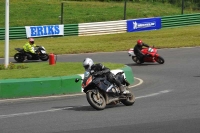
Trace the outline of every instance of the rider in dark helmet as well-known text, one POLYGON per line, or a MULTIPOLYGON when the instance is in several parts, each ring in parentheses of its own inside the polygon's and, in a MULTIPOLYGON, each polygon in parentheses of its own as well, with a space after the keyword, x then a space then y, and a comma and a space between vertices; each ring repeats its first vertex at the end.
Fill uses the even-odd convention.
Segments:
POLYGON ((102 64, 100 63, 94 64, 93 60, 90 58, 85 58, 83 62, 83 67, 84 67, 86 71, 90 71, 93 70, 95 74, 94 74, 95 76, 104 75, 106 76, 109 82, 114 83, 119 87, 121 94, 126 94, 130 92, 128 91, 127 91, 121 83, 121 82, 116 79, 114 75, 110 70, 110 69, 106 67, 102 64))
POLYGON ((148 47, 149 47, 149 45, 142 42, 143 41, 139 39, 137 42, 137 43, 134 47, 134 53, 140 61, 141 63, 145 62, 143 61, 145 56, 141 51, 143 46, 148 47))

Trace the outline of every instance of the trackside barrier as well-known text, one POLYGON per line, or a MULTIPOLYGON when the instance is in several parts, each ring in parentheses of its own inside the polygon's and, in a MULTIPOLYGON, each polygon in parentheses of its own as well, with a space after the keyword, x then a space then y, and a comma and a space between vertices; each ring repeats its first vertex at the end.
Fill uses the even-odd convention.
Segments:
MULTIPOLYGON (((9 38, 12 39, 25 39, 27 38, 26 34, 26 30, 25 27, 10 27, 9 30, 9 34, 10 34, 9 38)), ((78 24, 65 24, 64 27, 64 36, 78 36, 78 24)), ((4 40, 5 38, 5 28, 0 28, 0 40, 4 40)), ((55 35, 54 37, 56 37, 55 35)))
POLYGON ((76 83, 74 82, 76 78, 80 78, 80 76, 76 75, 72 76, 56 77, 38 78, 18 79, 10 79, 0 80, 0 98, 13 98, 28 97, 41 96, 56 95, 73 93, 77 93, 81 92, 81 87, 80 89, 81 83, 76 83))
POLYGON ((78 36, 78 24, 64 24, 64 36, 78 36))
POLYGON ((191 25, 200 24, 200 13, 195 13, 197 14, 186 14, 182 15, 166 16, 161 18, 162 28, 173 27, 180 26, 184 26, 191 25))
MULTIPOLYGON (((81 78, 81 76, 79 75, 74 75, 70 76, 52 77, 41 78, 37 78, 19 79, 10 79, 0 80, 0 99, 17 98, 31 97, 44 96, 61 95, 66 94, 81 93, 82 91, 81 82, 76 83, 75 80, 77 78, 81 78)), ((126 66, 120 70, 112 70, 116 72, 119 71, 124 71, 126 77, 130 84, 134 84, 134 80, 132 70, 130 67, 126 66)))
MULTIPOLYGON (((10 34, 9 38, 12 39, 25 39, 26 37, 26 32, 25 27, 10 27, 9 30, 9 34, 10 34)), ((0 28, 0 40, 4 40, 5 38, 5 29, 4 28, 0 28)))
POLYGON ((159 17, 156 17, 152 18, 145 18, 137 19, 127 20, 127 32, 135 32, 142 31, 153 30, 157 30, 161 29, 161 18, 159 17))
POLYGON ((124 71, 125 75, 126 78, 129 83, 132 84, 134 83, 134 77, 131 67, 127 66, 123 68, 122 67, 122 71, 124 71))
POLYGON ((122 33, 126 33, 127 29, 126 22, 126 20, 121 20, 117 21, 111 21, 99 22, 85 23, 81 23, 78 25, 79 29, 79 36, 89 36, 96 35, 109 34, 122 33))
MULTIPOLYGON (((126 33, 128 28, 126 24, 128 20, 120 20, 118 21, 113 21, 97 22, 89 23, 69 24, 64 24, 64 36, 83 36, 100 35, 107 34, 122 33, 126 33)), ((161 24, 162 24, 161 28, 173 27, 180 26, 184 26, 191 25, 200 24, 200 13, 197 13, 193 14, 185 14, 181 15, 167 16, 161 17, 161 24)), ((26 37, 26 32, 25 27, 10 27, 10 39, 25 39, 26 37)), ((0 40, 4 40, 5 38, 5 28, 0 28, 0 40)), ((146 26, 147 24, 148 23, 139 24, 135 22, 134 21, 134 25, 135 29, 133 30, 141 28, 140 26, 142 25, 146 26)), ((151 21, 151 25, 154 26, 154 25, 151 21)), ((140 18, 143 19, 149 19, 147 18, 140 18)), ((141 20, 139 19, 138 19, 139 21, 141 20)), ((150 24, 149 22, 148 26, 150 24)))

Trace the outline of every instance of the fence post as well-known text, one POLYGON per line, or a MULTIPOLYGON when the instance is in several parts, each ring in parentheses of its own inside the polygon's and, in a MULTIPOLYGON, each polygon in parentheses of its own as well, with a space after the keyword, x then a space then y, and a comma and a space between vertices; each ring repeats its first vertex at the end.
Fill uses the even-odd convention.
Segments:
POLYGON ((182 0, 182 9, 181 13, 183 14, 184 6, 184 0, 182 0))
POLYGON ((127 0, 124 0, 124 20, 126 20, 126 6, 127 0))
POLYGON ((63 24, 63 13, 64 3, 62 1, 61 6, 61 24, 63 24))

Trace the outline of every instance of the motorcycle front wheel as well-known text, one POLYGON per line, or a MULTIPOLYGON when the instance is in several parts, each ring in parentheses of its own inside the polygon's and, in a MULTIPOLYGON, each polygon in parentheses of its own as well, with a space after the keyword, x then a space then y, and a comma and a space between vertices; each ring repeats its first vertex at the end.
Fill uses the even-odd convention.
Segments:
POLYGON ((160 64, 164 64, 165 61, 164 58, 163 58, 160 56, 158 56, 156 62, 158 62, 160 64))
POLYGON ((124 105, 129 106, 133 105, 135 102, 135 97, 133 93, 127 94, 130 95, 126 97, 128 98, 126 99, 121 100, 121 101, 124 105))
POLYGON ((40 54, 40 59, 43 61, 47 61, 49 58, 48 54, 42 54, 41 56, 40 54))
POLYGON ((14 56, 15 61, 19 62, 23 62, 25 59, 25 58, 22 54, 18 53, 17 52, 14 56))
POLYGON ((87 100, 90 105, 95 109, 98 110, 102 110, 106 107, 106 103, 105 99, 102 94, 98 92, 96 93, 94 89, 94 91, 90 90, 86 93, 87 100))

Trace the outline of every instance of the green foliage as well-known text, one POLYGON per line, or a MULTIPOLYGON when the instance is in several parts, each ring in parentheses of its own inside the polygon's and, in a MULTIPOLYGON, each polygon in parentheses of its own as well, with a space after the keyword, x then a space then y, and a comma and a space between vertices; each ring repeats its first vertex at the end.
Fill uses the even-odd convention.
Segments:
POLYGON ((6 69, 5 65, 0 64, 0 70, 5 70, 6 69))

